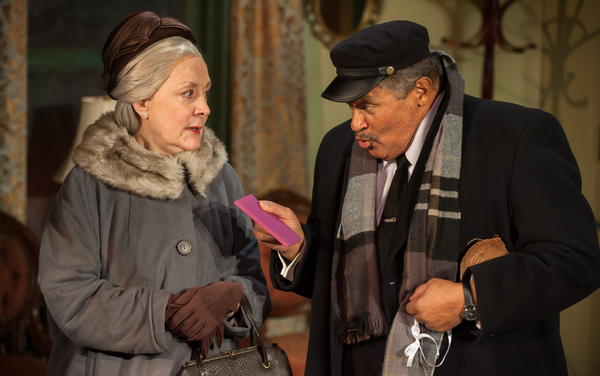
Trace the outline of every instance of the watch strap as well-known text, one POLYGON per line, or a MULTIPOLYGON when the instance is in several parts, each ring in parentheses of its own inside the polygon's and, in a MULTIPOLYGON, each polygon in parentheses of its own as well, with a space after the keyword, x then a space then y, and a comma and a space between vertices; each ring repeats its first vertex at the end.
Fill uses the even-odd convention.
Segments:
POLYGON ((463 289, 464 293, 464 307, 462 315, 465 320, 470 321, 474 321, 478 319, 478 311, 473 298, 471 288, 471 273, 469 269, 464 273, 462 280, 463 289))
POLYGON ((470 281, 471 273, 467 273, 470 275, 466 276, 466 272, 462 280, 464 295, 465 302, 464 306, 474 306, 474 302, 472 294, 471 289, 470 281))

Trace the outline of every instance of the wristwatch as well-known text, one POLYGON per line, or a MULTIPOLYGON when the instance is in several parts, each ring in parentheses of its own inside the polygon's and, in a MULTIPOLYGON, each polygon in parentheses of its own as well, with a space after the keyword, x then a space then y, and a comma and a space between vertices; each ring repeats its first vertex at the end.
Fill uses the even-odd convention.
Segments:
POLYGON ((462 316, 465 320, 470 321, 474 321, 478 319, 479 315, 478 310, 474 303, 471 290, 470 281, 471 273, 465 273, 462 280, 464 295, 465 304, 463 309, 462 316))

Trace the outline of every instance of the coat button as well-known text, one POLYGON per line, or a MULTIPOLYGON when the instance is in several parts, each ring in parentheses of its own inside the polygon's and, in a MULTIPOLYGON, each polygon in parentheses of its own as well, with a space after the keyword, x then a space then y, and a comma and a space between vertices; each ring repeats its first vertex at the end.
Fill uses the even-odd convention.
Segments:
POLYGON ((179 254, 185 256, 190 254, 192 250, 192 246, 190 242, 187 240, 182 240, 178 242, 176 247, 179 254))

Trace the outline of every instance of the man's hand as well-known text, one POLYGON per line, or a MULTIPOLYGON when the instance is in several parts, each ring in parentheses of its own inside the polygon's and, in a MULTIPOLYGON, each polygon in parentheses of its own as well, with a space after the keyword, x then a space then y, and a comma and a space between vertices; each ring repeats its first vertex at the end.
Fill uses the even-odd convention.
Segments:
POLYGON ((443 332, 450 330, 460 324, 463 319, 462 314, 464 306, 464 294, 462 284, 435 278, 430 280, 416 289, 414 294, 409 299, 410 301, 407 306, 407 313, 414 316, 418 322, 424 324, 428 329, 443 332))
POLYGON ((259 205, 263 210, 272 214, 277 217, 300 236, 302 240, 286 248, 261 226, 257 223, 254 224, 253 232, 259 243, 263 244, 272 249, 278 252, 287 259, 291 261, 297 256, 304 242, 305 237, 298 219, 291 209, 282 206, 270 201, 259 201, 259 205))

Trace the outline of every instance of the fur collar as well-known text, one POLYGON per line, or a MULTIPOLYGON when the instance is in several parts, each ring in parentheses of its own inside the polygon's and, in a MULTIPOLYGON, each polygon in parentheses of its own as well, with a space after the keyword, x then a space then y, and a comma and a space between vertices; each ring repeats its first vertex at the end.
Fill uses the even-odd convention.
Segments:
POLYGON ((141 147, 125 129, 116 124, 113 111, 103 115, 85 131, 81 144, 74 150, 73 161, 84 170, 105 184, 146 197, 175 199, 181 195, 187 183, 196 195, 204 195, 207 187, 214 179, 227 161, 227 155, 223 144, 208 127, 204 128, 200 148, 194 151, 187 151, 166 157, 141 147))

